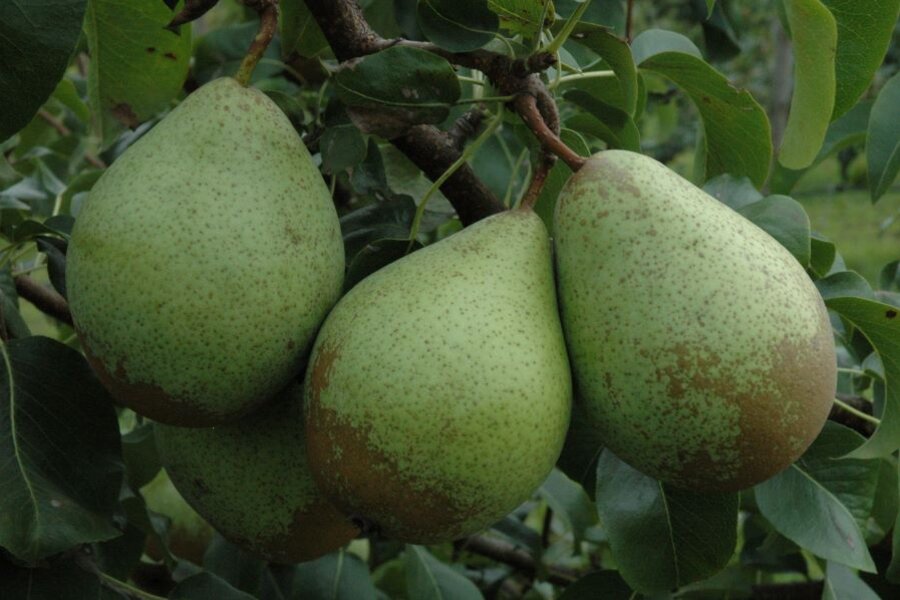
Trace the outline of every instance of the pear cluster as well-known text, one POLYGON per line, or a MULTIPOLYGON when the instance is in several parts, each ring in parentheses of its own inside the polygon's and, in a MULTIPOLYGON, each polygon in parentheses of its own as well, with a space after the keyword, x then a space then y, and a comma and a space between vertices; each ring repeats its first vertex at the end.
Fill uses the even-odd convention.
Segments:
POLYGON ((527 208, 494 215, 370 275, 339 299, 344 261, 337 216, 317 169, 285 116, 264 95, 223 78, 200 88, 117 160, 98 182, 75 226, 69 253, 69 299, 84 351, 101 380, 120 403, 153 420, 160 461, 187 504, 226 538, 269 561, 307 561, 342 546, 362 531, 422 545, 457 539, 486 529, 531 496, 559 458, 575 403, 580 429, 644 473, 675 485, 702 490, 742 489, 768 478, 798 458, 824 424, 835 386, 834 346, 823 302, 803 269, 775 240, 651 158, 619 150, 598 153, 568 182, 557 201, 552 240, 540 217, 527 208))

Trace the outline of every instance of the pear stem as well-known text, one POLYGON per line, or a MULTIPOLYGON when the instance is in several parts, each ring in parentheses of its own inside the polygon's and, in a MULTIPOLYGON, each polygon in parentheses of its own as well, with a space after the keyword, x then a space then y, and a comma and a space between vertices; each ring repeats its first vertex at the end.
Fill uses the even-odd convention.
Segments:
POLYGON ((520 204, 520 208, 527 210, 533 209, 540 195, 550 171, 555 163, 556 156, 552 154, 543 153, 539 161, 535 167, 528 187, 522 197, 520 204))
POLYGON ((562 159, 570 168, 573 172, 577 172, 583 165, 586 160, 565 144, 561 139, 547 124, 538 107, 537 100, 532 94, 523 93, 516 98, 515 105, 518 113, 529 128, 540 141, 544 149, 562 159))
POLYGON ((255 67, 259 63, 277 31, 278 21, 278 0, 244 0, 244 4, 256 10, 259 15, 260 23, 258 32, 250 46, 235 76, 236 80, 243 86, 248 86, 255 67))

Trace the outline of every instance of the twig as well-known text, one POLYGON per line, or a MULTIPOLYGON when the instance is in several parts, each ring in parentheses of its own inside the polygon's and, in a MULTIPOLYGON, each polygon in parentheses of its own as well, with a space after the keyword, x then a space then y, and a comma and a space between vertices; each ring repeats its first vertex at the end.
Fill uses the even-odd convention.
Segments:
POLYGON ((65 137, 71 135, 71 130, 59 119, 43 108, 38 111, 38 115, 61 135, 65 137))
MULTIPOLYGON (((487 557, 510 566, 531 575, 535 575, 541 567, 530 555, 507 542, 482 536, 471 536, 462 543, 461 548, 465 551, 487 557)), ((570 584, 580 577, 580 573, 561 567, 553 566, 547 568, 546 580, 554 584, 564 586, 570 584)))
MULTIPOLYGON (((454 64, 482 71, 503 95, 518 95, 527 89, 532 94, 546 97, 552 104, 552 98, 535 74, 555 64, 555 57, 549 53, 538 53, 517 59, 483 49, 464 53, 449 52, 430 43, 400 39, 387 40, 378 35, 367 23, 356 0, 306 0, 307 5, 323 32, 337 58, 342 61, 373 53, 397 45, 422 49, 443 57, 454 64)), ((417 126, 409 129, 403 136, 393 139, 392 143, 405 154, 432 180, 444 173, 458 160, 460 152, 448 135, 431 126, 417 126)), ((462 222, 467 225, 479 219, 504 210, 504 205, 474 174, 468 166, 463 166, 440 187, 456 210, 462 222)))
POLYGON ((27 300, 42 312, 73 327, 73 322, 69 306, 64 298, 54 290, 41 284, 27 275, 19 275, 14 278, 16 290, 19 296, 27 300))
POLYGON ((539 109, 537 100, 533 95, 523 94, 516 98, 515 103, 517 111, 541 143, 543 147, 562 159, 575 173, 582 167, 586 160, 567 146, 545 121, 539 109))
POLYGON ((545 549, 549 547, 549 543, 553 516, 553 510, 550 506, 546 506, 544 517, 542 525, 541 536, 542 545, 545 549))
POLYGON ((185 0, 184 9, 172 19, 165 28, 176 33, 180 33, 180 26, 187 23, 198 19, 216 5, 219 0, 185 0))
POLYGON ((480 104, 471 108, 458 118, 456 120, 446 132, 451 142, 461 151, 467 140, 474 136, 483 120, 488 115, 484 105, 480 104))
POLYGON ((634 0, 628 0, 627 4, 625 26, 625 34, 626 42, 631 43, 632 39, 632 28, 633 6, 634 0))
MULTIPOLYGON (((58 132, 61 136, 66 137, 71 135, 72 131, 59 119, 44 109, 38 110, 38 116, 46 122, 58 132)), ((99 169, 105 169, 107 166, 101 159, 89 153, 85 153, 84 158, 86 162, 99 169)))
POLYGON ((235 76, 236 80, 244 86, 248 85, 253 72, 277 32, 278 26, 278 0, 242 0, 245 4, 258 12, 260 22, 258 32, 250 46, 235 76))

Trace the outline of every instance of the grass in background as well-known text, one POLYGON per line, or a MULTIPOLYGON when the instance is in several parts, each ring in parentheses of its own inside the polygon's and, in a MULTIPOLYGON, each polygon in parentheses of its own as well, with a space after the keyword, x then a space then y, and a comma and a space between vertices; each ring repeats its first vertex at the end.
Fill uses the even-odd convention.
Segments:
POLYGON ((884 265, 900 258, 900 190, 895 186, 873 206, 867 189, 834 190, 835 182, 840 180, 837 160, 828 160, 808 173, 799 183, 792 194, 804 207, 810 218, 812 229, 834 242, 848 269, 857 271, 877 287, 879 273, 884 265), (896 218, 892 224, 882 227, 891 217, 896 218))

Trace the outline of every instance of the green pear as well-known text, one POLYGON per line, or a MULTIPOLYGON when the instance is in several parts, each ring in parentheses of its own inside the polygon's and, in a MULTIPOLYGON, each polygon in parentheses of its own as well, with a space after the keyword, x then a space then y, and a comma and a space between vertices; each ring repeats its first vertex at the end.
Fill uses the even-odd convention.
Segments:
POLYGON ((554 226, 560 307, 576 385, 586 416, 610 450, 642 472, 680 487, 702 490, 738 490, 774 476, 798 458, 822 429, 835 394, 836 362, 831 326, 820 295, 797 260, 768 234, 652 158, 618 149, 596 154, 568 182, 558 198, 554 226))
POLYGON ((413 543, 434 543, 458 538, 486 528, 527 499, 552 468, 564 441, 571 408, 571 377, 557 309, 548 235, 539 217, 529 210, 516 210, 491 217, 381 269, 355 286, 334 308, 317 337, 305 379, 306 436, 309 461, 320 488, 343 511, 390 538, 413 543))
POLYGON ((301 408, 302 387, 294 383, 275 402, 239 422, 207 428, 189 428, 156 424, 154 428, 160 459, 175 486, 191 507, 229 541, 267 560, 283 563, 311 560, 341 547, 357 535, 358 529, 318 492, 306 459, 301 408))
POLYGON ((269 399, 301 369, 320 322, 341 293, 344 259, 338 220, 330 195, 308 152, 285 115, 262 93, 224 77, 202 86, 120 156, 97 182, 76 222, 68 252, 67 285, 74 322, 89 360, 103 383, 121 403, 156 421, 177 425, 206 426, 236 418, 269 399))
MULTIPOLYGON (((167 533, 167 543, 169 548, 176 556, 185 558, 197 564, 202 564, 205 552, 214 534, 213 528, 190 507, 174 486, 165 469, 161 469, 154 479, 139 489, 148 509, 168 517, 170 521, 167 533)), ((155 540, 151 535, 146 548, 147 554, 156 560, 163 559, 163 554, 155 540)))

